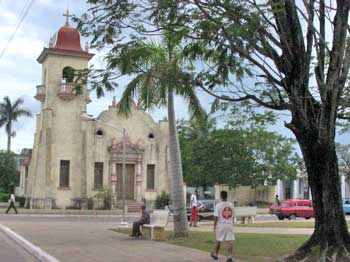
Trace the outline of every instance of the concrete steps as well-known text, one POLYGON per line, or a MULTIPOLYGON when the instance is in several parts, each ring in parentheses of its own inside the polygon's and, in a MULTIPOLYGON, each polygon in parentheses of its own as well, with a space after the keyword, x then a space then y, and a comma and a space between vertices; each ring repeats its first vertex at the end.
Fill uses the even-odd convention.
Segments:
MULTIPOLYGON (((126 200, 125 203, 126 204, 128 208, 128 212, 140 212, 140 208, 141 204, 134 200, 126 200)), ((116 206, 117 208, 122 210, 123 208, 123 201, 118 200, 116 206)))

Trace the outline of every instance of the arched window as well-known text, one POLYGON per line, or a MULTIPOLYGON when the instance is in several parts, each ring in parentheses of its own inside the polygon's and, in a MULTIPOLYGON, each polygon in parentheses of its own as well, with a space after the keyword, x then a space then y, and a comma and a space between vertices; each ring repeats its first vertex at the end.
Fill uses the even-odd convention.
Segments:
POLYGON ((71 67, 68 66, 63 69, 62 78, 66 80, 66 83, 72 83, 74 80, 75 73, 75 69, 71 67))
POLYGON ((97 137, 101 138, 102 136, 103 138, 104 132, 100 127, 99 129, 97 129, 96 133, 97 137))
POLYGON ((155 137, 154 133, 149 133, 148 138, 150 138, 148 139, 152 141, 156 138, 155 137))

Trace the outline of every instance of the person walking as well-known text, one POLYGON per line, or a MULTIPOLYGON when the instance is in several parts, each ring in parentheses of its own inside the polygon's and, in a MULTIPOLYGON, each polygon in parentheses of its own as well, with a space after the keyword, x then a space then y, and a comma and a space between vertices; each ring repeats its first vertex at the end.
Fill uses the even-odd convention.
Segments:
POLYGON ((144 224, 149 224, 150 222, 150 214, 148 210, 146 209, 145 205, 141 205, 141 209, 142 213, 140 219, 134 222, 133 224, 133 228, 132 233, 130 236, 134 237, 138 237, 142 235, 140 232, 140 227, 144 224))
POLYGON ((15 211, 17 215, 18 214, 17 210, 15 206, 15 195, 12 193, 11 192, 10 199, 8 200, 9 202, 9 206, 6 212, 7 215, 9 211, 12 207, 15 211))
POLYGON ((275 197, 275 205, 280 206, 280 202, 279 197, 277 194, 275 197))
POLYGON ((221 202, 215 206, 214 217, 214 231, 216 234, 216 241, 215 251, 210 254, 214 260, 218 260, 218 257, 221 244, 222 241, 225 241, 227 246, 227 262, 232 262, 233 260, 232 256, 233 244, 233 240, 235 240, 233 229, 233 223, 234 209, 233 204, 227 201, 227 191, 221 191, 220 194, 221 202))

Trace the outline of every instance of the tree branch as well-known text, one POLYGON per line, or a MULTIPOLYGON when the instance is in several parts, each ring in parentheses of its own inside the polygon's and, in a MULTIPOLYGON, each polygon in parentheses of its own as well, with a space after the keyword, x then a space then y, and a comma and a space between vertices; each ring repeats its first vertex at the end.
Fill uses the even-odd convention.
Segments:
POLYGON ((193 83, 197 86, 198 86, 204 91, 214 97, 224 101, 234 102, 238 102, 242 101, 251 100, 265 107, 275 110, 286 110, 290 109, 288 104, 271 104, 267 103, 253 95, 248 95, 241 97, 237 98, 233 98, 225 96, 221 96, 206 88, 201 81, 198 80, 193 83))

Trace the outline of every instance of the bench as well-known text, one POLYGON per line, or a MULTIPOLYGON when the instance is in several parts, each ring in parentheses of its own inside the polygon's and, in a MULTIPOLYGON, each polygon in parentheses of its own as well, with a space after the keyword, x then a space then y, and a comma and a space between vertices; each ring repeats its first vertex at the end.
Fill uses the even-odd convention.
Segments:
POLYGON ((142 229, 149 229, 150 231, 152 241, 153 240, 159 240, 163 241, 166 239, 165 232, 165 227, 167 226, 169 217, 169 210, 154 210, 151 216, 151 223, 142 225, 142 229))
POLYGON ((242 224, 244 224, 247 219, 248 224, 249 223, 253 223, 256 215, 257 215, 257 207, 235 207, 234 210, 234 222, 237 222, 237 218, 241 218, 242 224))

